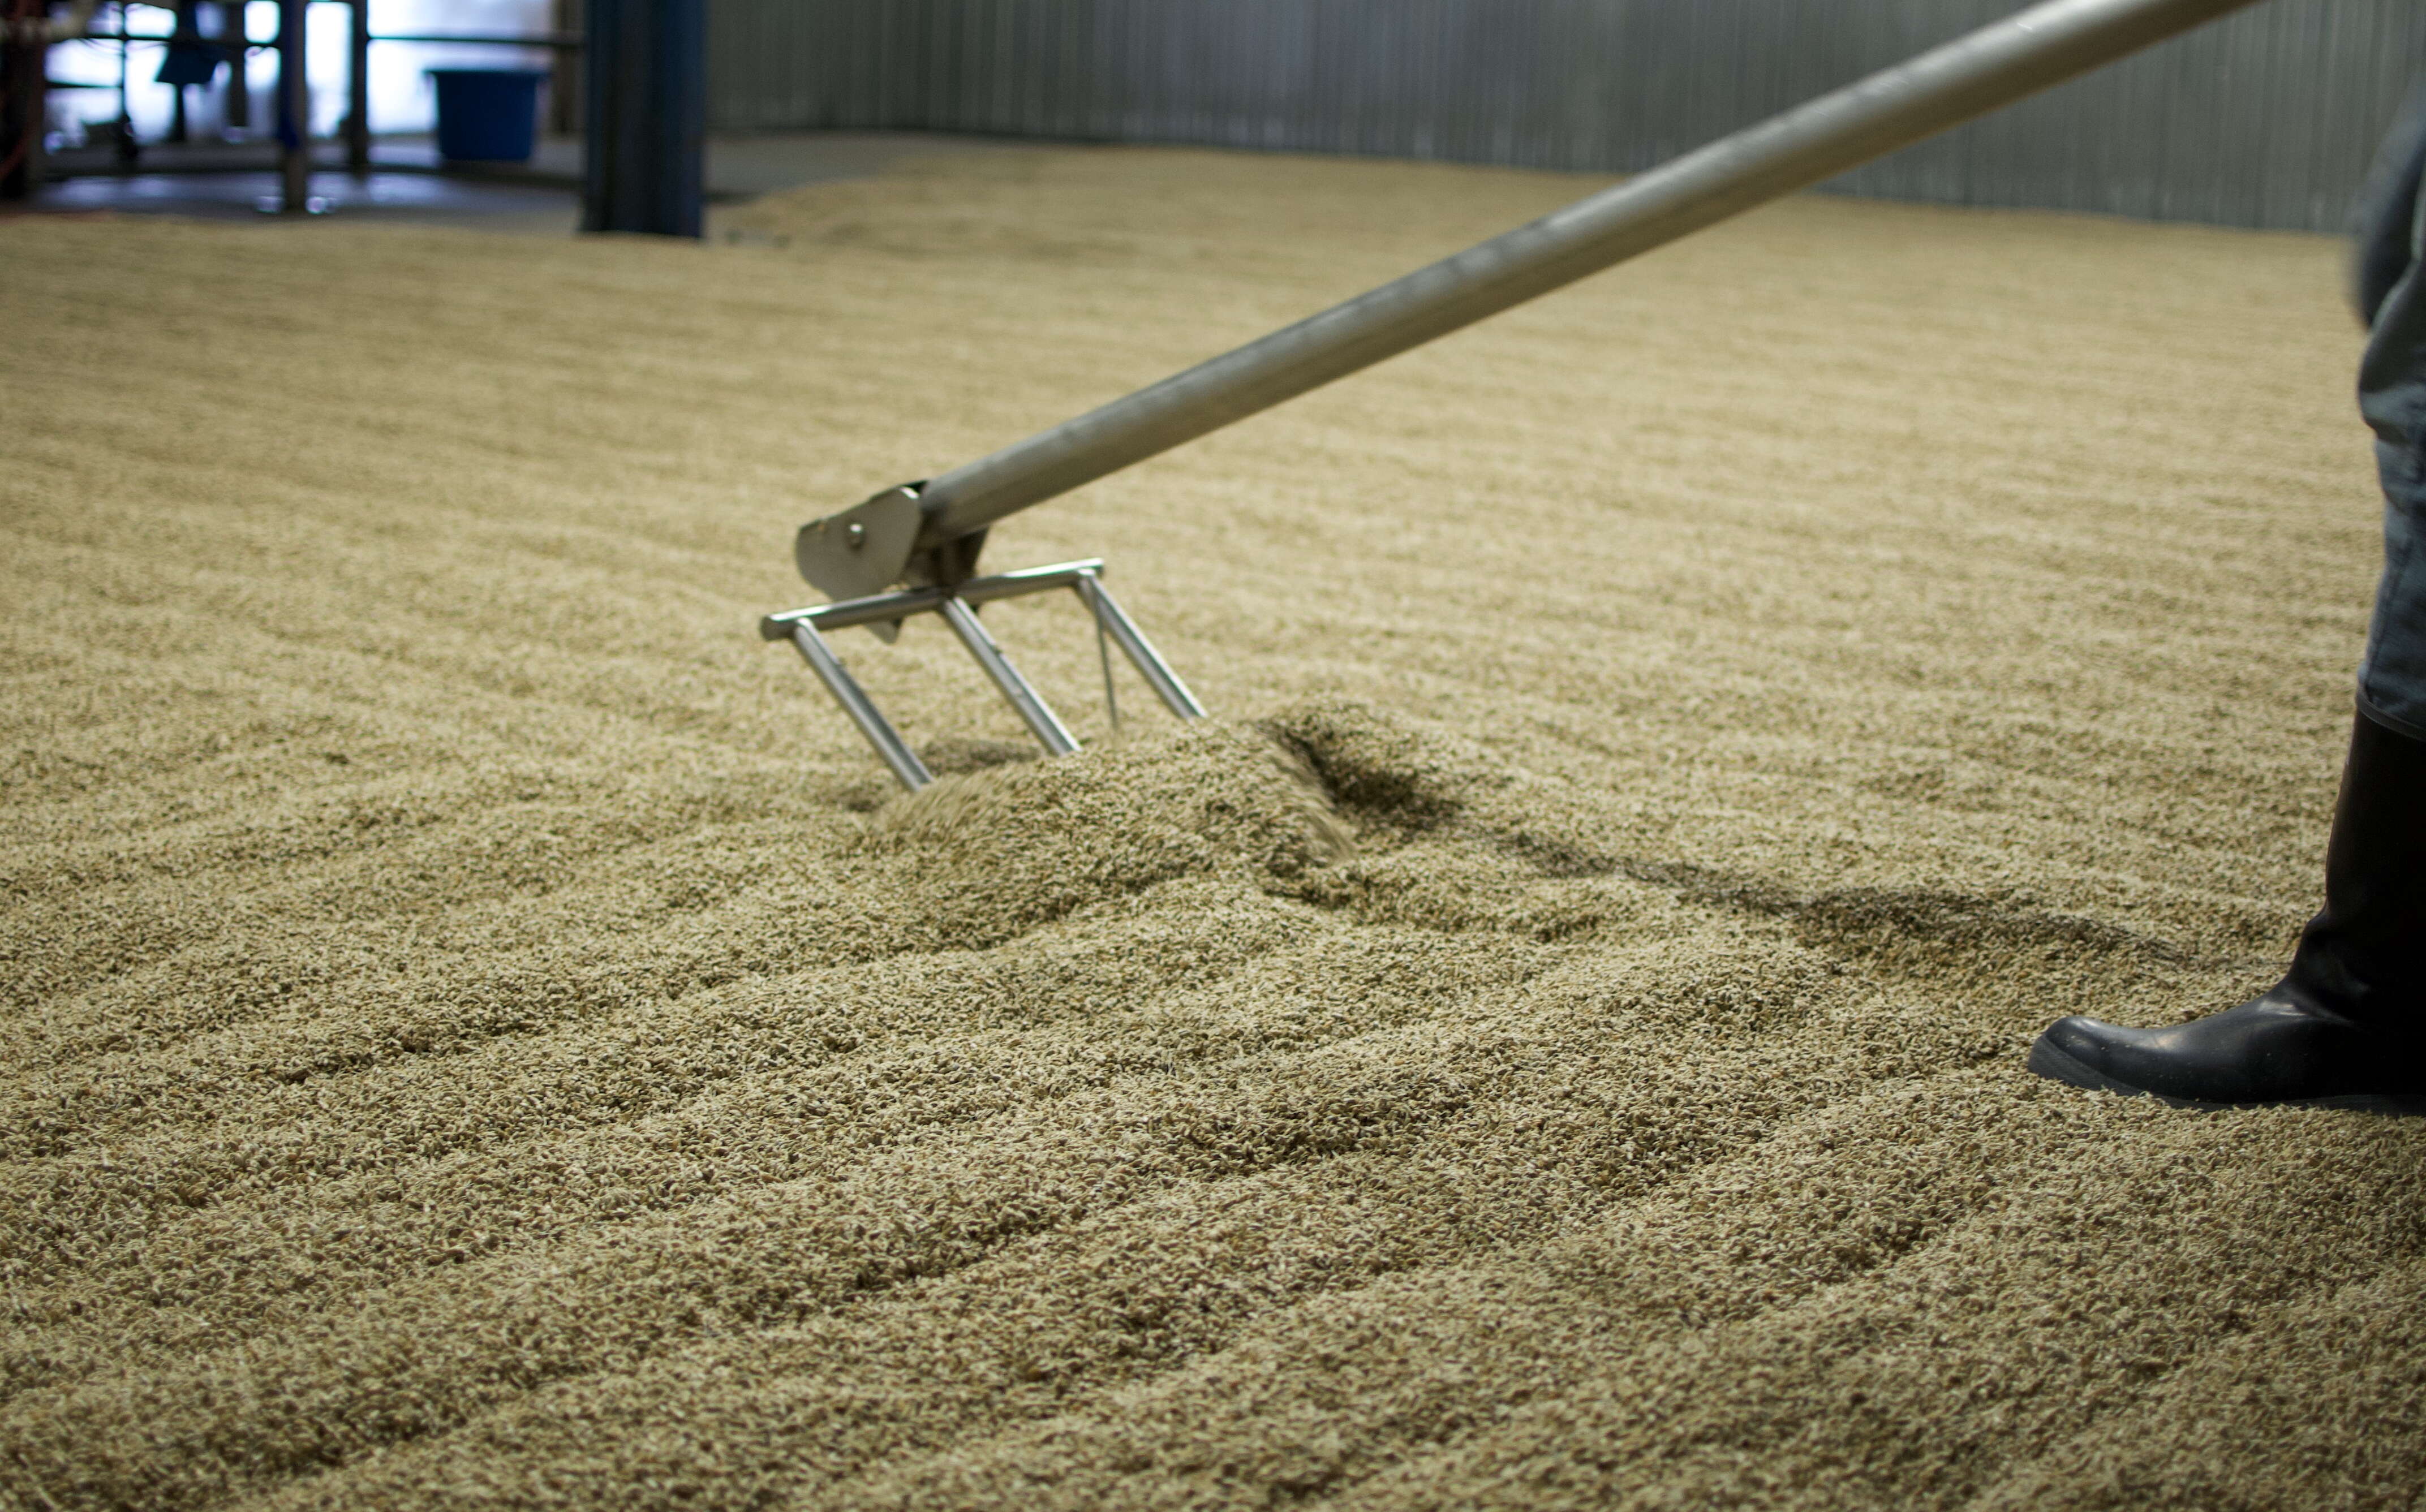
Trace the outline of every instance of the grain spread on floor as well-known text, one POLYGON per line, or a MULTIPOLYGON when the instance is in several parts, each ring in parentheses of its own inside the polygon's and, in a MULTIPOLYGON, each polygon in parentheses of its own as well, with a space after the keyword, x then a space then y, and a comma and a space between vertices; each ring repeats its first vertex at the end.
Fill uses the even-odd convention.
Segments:
POLYGON ((2020 1052, 2059 1013, 2165 1022, 2264 987, 2311 907, 2378 545, 2337 247, 2323 239, 1804 198, 1691 240, 1006 523, 987 556, 1005 569, 1091 554, 1218 718, 1180 734, 1133 683, 1110 740, 1088 620, 1066 595, 986 611, 1092 748, 1043 764, 939 623, 839 644, 946 781, 905 800, 758 613, 807 602, 787 551, 797 523, 957 463, 1585 192, 1591 180, 1447 167, 1076 148, 936 160, 743 208, 715 246, 357 227, 0 220, 7 1004, 0 1024, 0 1500, 29 1507, 2411 1507, 2426 1480, 2426 1124, 2301 1110, 2197 1117, 2031 1080, 2020 1052))

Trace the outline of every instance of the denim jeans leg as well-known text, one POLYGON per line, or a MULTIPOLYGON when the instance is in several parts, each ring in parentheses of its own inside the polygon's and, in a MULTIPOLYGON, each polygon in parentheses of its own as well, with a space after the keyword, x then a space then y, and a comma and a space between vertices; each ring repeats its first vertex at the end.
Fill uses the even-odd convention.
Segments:
POLYGON ((2385 493, 2385 564, 2360 669, 2358 693, 2362 708, 2381 724, 2417 739, 2426 740, 2426 458, 2415 447, 2378 442, 2378 462, 2385 493))
MULTIPOLYGON (((2399 177, 2426 175, 2426 128, 2404 125, 2394 134, 2398 144, 2406 131, 2417 141, 2385 157, 2400 161, 2375 191, 2380 200, 2369 248, 2361 249, 2377 280, 2399 271, 2374 309, 2358 384, 2361 411, 2377 437, 2377 458, 2385 502, 2385 564, 2358 679, 2359 707, 2387 729, 2426 740, 2426 270, 2419 258, 2425 200, 2414 182, 2402 193, 2399 177)), ((2426 90, 2412 95, 2411 109, 2426 117, 2426 90)))

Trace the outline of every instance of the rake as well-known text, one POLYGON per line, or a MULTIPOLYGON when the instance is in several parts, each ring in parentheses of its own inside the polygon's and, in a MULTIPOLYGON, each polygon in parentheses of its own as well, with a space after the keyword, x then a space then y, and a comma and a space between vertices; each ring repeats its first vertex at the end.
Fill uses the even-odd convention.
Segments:
POLYGON ((789 639, 897 778, 913 790, 930 780, 928 770, 851 675, 821 632, 866 625, 889 642, 906 617, 932 612, 944 618, 1050 755, 1075 750, 1078 743, 977 620, 979 603, 1068 587, 1093 614, 1110 699, 1109 644, 1116 644, 1176 716, 1201 718, 1204 709, 1104 588, 1099 559, 987 576, 976 572, 988 528, 1002 519, 1422 344, 2241 8, 2255 0, 2049 0, 1696 151, 932 479, 889 488, 854 507, 801 526, 794 557, 803 578, 836 602, 766 617, 760 628, 767 639, 789 639))

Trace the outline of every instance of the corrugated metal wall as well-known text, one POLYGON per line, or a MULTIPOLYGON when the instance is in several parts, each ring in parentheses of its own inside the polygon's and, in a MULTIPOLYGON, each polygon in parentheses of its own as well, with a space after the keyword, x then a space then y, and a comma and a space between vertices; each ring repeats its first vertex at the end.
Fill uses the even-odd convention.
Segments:
MULTIPOLYGON (((717 128, 905 128, 1395 155, 1608 171, 1636 170, 2019 8, 2006 0, 712 0, 710 106, 717 128)), ((2374 144, 2426 50, 2426 7, 2410 0, 2269 0, 2260 6, 2004 113, 1854 172, 1832 185, 1853 193, 1963 203, 2044 206, 2244 226, 2338 230, 2374 144)))

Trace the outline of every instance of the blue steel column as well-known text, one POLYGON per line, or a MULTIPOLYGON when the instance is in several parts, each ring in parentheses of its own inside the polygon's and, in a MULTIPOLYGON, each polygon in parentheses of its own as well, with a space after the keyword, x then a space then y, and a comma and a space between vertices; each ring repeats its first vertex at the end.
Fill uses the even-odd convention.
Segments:
POLYGON ((584 72, 587 89, 584 231, 634 232, 696 237, 702 234, 705 101, 705 0, 588 0, 584 72))
POLYGON ((280 147, 281 207, 284 214, 304 214, 311 208, 310 183, 310 95, 308 78, 307 0, 281 0, 280 10, 277 135, 280 147))

